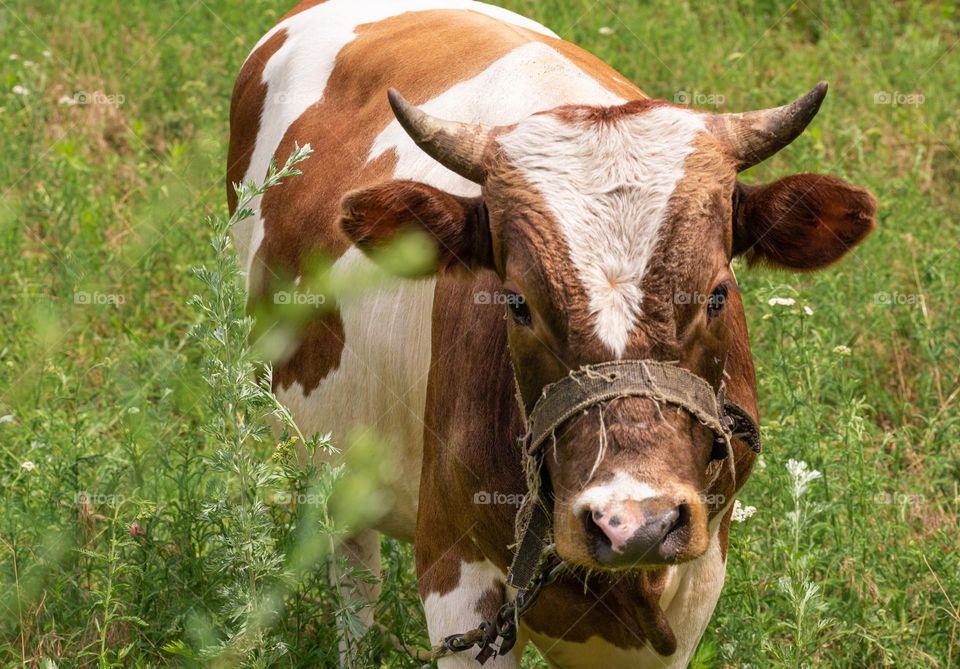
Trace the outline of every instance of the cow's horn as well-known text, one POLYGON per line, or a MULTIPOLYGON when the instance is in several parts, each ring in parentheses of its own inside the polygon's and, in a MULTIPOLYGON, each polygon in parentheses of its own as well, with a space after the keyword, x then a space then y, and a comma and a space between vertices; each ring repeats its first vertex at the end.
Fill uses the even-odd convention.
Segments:
POLYGON ((388 92, 389 101, 396 117, 403 128, 422 150, 449 169, 474 182, 480 184, 485 180, 486 172, 483 162, 483 155, 489 140, 489 130, 483 126, 443 120, 430 116, 411 104, 397 91, 391 88, 388 92))
POLYGON ((802 97, 784 106, 752 112, 717 114, 710 116, 709 126, 715 137, 728 146, 729 153, 736 162, 738 172, 761 162, 785 147, 801 134, 817 113, 827 92, 827 82, 820 82, 816 87, 802 97))

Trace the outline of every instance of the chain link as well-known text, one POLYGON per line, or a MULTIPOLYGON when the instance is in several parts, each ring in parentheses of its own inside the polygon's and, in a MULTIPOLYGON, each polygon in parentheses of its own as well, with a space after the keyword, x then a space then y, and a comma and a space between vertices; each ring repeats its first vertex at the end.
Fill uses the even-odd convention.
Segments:
POLYGON ((517 630, 520 618, 535 604, 543 589, 557 580, 566 565, 556 555, 554 546, 550 544, 544 552, 537 577, 529 587, 519 591, 514 601, 503 604, 492 620, 485 620, 475 628, 466 632, 445 637, 442 642, 436 645, 429 651, 417 651, 416 658, 422 661, 432 661, 479 646, 479 651, 476 658, 481 665, 496 655, 504 655, 512 650, 517 640, 517 630))

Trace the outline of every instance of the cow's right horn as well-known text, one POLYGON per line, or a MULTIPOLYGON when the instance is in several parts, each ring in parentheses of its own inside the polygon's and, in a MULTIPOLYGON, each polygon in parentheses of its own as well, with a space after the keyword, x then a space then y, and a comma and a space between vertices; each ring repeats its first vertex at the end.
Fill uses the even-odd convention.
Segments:
POLYGON ((389 102, 398 121, 407 133, 422 150, 447 168, 475 183, 482 184, 486 176, 486 170, 483 163, 483 155, 490 140, 489 130, 485 126, 448 121, 432 117, 411 104, 397 91, 391 88, 388 92, 389 102))
POLYGON ((799 136, 816 115, 827 92, 827 82, 821 82, 805 95, 791 103, 780 107, 751 112, 714 114, 707 119, 713 134, 725 144, 739 172, 763 161, 790 143, 799 136))

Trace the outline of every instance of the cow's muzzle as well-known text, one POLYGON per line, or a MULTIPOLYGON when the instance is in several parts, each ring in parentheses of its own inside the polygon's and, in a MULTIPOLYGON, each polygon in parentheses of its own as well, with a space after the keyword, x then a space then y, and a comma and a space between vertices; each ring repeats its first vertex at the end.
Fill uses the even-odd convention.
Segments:
POLYGON ((677 556, 688 532, 690 511, 687 504, 678 505, 671 499, 659 498, 641 501, 627 500, 599 508, 588 509, 583 516, 584 530, 589 540, 592 556, 600 566, 610 568, 623 568, 673 562, 677 556))

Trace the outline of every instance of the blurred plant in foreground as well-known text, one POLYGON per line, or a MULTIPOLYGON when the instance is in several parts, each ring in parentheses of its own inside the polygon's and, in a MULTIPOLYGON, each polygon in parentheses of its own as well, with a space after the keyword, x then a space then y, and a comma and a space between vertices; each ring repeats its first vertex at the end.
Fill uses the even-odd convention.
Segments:
MULTIPOLYGON (((165 650, 216 666, 270 666, 290 649, 275 627, 285 608, 285 601, 321 561, 332 556, 340 532, 329 513, 329 500, 342 468, 318 464, 317 451, 335 454, 328 436, 303 436, 287 409, 272 395, 272 371, 257 355, 250 342, 254 319, 244 315, 244 296, 229 233, 235 224, 253 215, 248 203, 288 178, 302 174, 295 166, 310 157, 311 147, 297 147, 280 170, 272 164, 263 185, 237 185, 238 205, 230 220, 212 219, 215 264, 194 270, 206 290, 190 301, 202 316, 192 333, 203 355, 202 375, 207 384, 208 422, 203 426, 212 454, 207 462, 212 473, 201 518, 217 530, 203 565, 211 581, 218 584, 214 620, 197 615, 190 629, 196 651, 182 640, 168 645, 165 650), (270 423, 277 426, 281 443, 273 449, 270 423), (298 463, 293 446, 308 453, 307 463, 298 463)), ((355 614, 347 603, 334 601, 332 606, 338 617, 348 619, 355 614)), ((336 600, 339 592, 335 587, 323 594, 336 600)), ((331 566, 332 580, 338 580, 336 560, 331 566)), ((354 629, 353 620, 343 620, 343 629, 354 629)))

